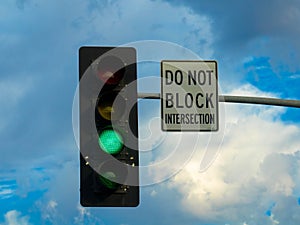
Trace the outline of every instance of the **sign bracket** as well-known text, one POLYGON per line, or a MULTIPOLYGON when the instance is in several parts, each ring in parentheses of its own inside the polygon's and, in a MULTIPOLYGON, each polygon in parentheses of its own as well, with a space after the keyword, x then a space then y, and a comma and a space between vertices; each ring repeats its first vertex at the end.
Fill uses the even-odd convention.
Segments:
MULTIPOLYGON (((218 100, 219 98, 219 102, 230 103, 254 104, 265 105, 278 106, 287 107, 300 108, 300 100, 283 99, 266 97, 243 96, 241 96, 221 95, 219 95, 218 100)), ((138 98, 143 99, 161 99, 160 94, 161 93, 145 93, 142 92, 138 93, 138 98)))

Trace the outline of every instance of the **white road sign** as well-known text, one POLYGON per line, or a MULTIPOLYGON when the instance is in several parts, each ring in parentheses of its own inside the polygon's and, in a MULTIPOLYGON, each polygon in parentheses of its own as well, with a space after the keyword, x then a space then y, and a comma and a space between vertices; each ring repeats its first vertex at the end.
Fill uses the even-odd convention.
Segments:
POLYGON ((218 131, 218 86, 217 65, 217 61, 187 61, 163 60, 161 63, 161 108, 162 130, 165 131, 218 131))

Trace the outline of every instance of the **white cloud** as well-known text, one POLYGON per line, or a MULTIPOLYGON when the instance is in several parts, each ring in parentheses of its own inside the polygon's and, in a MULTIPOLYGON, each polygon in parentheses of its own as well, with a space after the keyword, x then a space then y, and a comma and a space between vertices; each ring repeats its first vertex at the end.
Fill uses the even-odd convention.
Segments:
MULTIPOLYGON (((243 104, 237 104, 233 105, 233 103, 226 103, 226 123, 230 123, 234 122, 235 123, 241 118, 255 115, 264 120, 278 120, 283 113, 286 112, 286 108, 282 107, 276 107, 260 105, 259 106, 251 104, 241 105, 243 104)), ((227 94, 235 96, 246 96, 278 98, 280 97, 277 93, 264 92, 260 90, 254 86, 250 84, 245 84, 227 94)))
POLYGON ((14 193, 14 190, 3 186, 0 186, 0 199, 3 199, 12 197, 14 193))
POLYGON ((233 90, 232 90, 230 94, 233 95, 251 96, 264 97, 279 97, 276 94, 268 92, 264 92, 260 90, 254 86, 250 84, 245 84, 241 86, 240 87, 233 90))
POLYGON ((82 224, 101 225, 104 225, 104 222, 99 218, 95 215, 91 213, 89 208, 85 208, 79 205, 78 205, 77 209, 78 211, 78 215, 74 217, 74 223, 77 224, 81 225, 82 224))
MULTIPOLYGON (((15 195, 17 187, 15 180, 11 179, 7 179, 3 176, 1 177, 0 186, 0 199, 7 199, 13 197, 15 195)), ((8 175, 7 173, 5 176, 7 177, 8 175)), ((4 171, 2 175, 4 175, 4 171)))
POLYGON ((83 29, 82 35, 93 33, 93 38, 89 44, 99 44, 99 40, 107 44, 121 44, 138 40, 149 39, 153 39, 183 43, 184 46, 201 53, 200 57, 211 57, 212 53, 211 45, 214 40, 211 29, 211 22, 209 18, 205 16, 195 14, 188 7, 172 5, 163 1, 139 0, 134 0, 124 1, 118 0, 116 1, 107 1, 107 3, 96 5, 91 8, 91 12, 88 14, 88 18, 84 17, 78 25, 83 29), (86 27, 87 23, 90 25, 86 27))
POLYGON ((49 221, 54 224, 57 223, 57 219, 62 219, 60 218, 60 214, 57 210, 57 207, 58 203, 54 200, 49 200, 48 202, 43 209, 42 214, 43 220, 48 221, 49 221))
POLYGON ((292 74, 294 75, 290 75, 289 78, 292 79, 299 79, 300 78, 300 74, 292 74))
POLYGON ((78 182, 77 166, 79 166, 73 162, 67 161, 58 166, 49 164, 48 167, 51 167, 47 173, 51 179, 46 183, 47 192, 39 199, 35 202, 35 206, 40 212, 42 219, 52 224, 67 224, 71 217, 73 218, 75 212, 79 194, 78 189, 78 182))
POLYGON ((280 222, 275 219, 274 220, 274 215, 272 215, 271 214, 270 219, 272 223, 272 225, 280 224, 280 222))
POLYGON ((10 210, 12 211, 8 211, 4 216, 5 218, 5 222, 3 223, 0 224, 2 225, 30 225, 29 221, 29 217, 27 216, 22 216, 20 212, 15 210, 10 210))
POLYGON ((157 194, 158 193, 154 190, 152 190, 150 194, 151 197, 155 197, 157 194))
POLYGON ((48 203, 48 208, 51 209, 55 209, 57 207, 58 203, 56 201, 52 200, 51 199, 48 203))
MULTIPOLYGON (((172 180, 169 184, 169 188, 178 190, 182 196, 182 208, 200 218, 218 222, 231 221, 230 224, 274 224, 283 220, 283 215, 276 214, 271 219, 264 214, 272 202, 277 202, 274 211, 279 207, 293 209, 299 207, 297 203, 298 196, 293 195, 299 194, 300 182, 300 174, 298 170, 300 163, 300 130, 297 126, 285 124, 279 118, 286 111, 279 107, 226 104, 226 121, 225 137, 222 144, 220 153, 217 158, 205 172, 199 172, 199 165, 204 154, 205 146, 197 146, 197 152, 189 163, 172 180), (294 198, 294 204, 281 200, 287 198, 294 198)), ((270 93, 264 93, 250 86, 246 85, 233 92, 241 94, 275 96, 270 93)), ((299 223, 299 218, 293 214, 288 218, 289 224, 299 223)), ((190 146, 189 140, 184 140, 183 146, 190 146)), ((218 144, 217 143, 209 145, 208 151, 213 151, 212 147, 218 144)), ((288 210, 285 214, 292 213, 297 210, 288 210)), ((211 139, 212 143, 217 140, 211 139)))

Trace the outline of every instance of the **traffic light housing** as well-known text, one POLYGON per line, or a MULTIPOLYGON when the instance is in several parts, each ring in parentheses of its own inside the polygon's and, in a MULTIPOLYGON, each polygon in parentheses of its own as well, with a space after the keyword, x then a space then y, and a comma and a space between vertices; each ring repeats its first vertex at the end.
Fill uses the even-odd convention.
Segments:
POLYGON ((139 204, 139 175, 138 168, 139 164, 138 145, 137 90, 137 83, 136 52, 134 48, 128 47, 81 47, 79 51, 79 88, 80 122, 80 202, 82 206, 97 207, 103 206, 134 207, 139 204))

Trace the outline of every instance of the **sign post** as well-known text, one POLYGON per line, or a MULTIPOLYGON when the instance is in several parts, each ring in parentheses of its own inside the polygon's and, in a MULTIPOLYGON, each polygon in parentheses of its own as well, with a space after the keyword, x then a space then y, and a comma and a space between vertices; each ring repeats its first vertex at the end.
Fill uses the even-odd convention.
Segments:
POLYGON ((161 108, 162 130, 165 131, 218 131, 219 122, 218 113, 218 86, 217 63, 216 61, 202 61, 198 60, 194 61, 168 60, 163 60, 161 63, 161 108))

